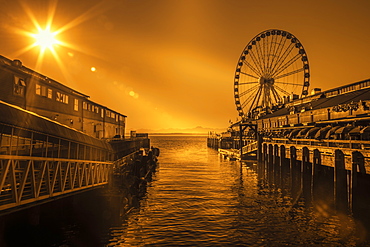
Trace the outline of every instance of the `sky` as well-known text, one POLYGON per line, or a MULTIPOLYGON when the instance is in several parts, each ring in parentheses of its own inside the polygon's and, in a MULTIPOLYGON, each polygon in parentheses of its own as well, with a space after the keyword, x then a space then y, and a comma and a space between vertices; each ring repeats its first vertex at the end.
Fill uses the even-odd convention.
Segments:
POLYGON ((236 66, 243 49, 254 36, 267 29, 279 29, 288 31, 300 40, 306 51, 310 66, 311 88, 328 89, 370 78, 370 14, 370 0, 315 0, 309 1, 293 0, 261 0, 257 1, 241 0, 63 0, 56 1, 36 0, 0 0, 0 33, 1 41, 0 54, 11 59, 20 59, 24 65, 89 96, 91 100, 108 107, 127 116, 127 130, 149 129, 154 130, 193 128, 199 126, 206 128, 227 128, 230 120, 236 122, 238 115, 234 99, 234 78, 236 66), (53 47, 54 51, 46 50, 41 56, 39 47, 31 47, 35 39, 24 34, 37 32, 37 25, 44 29, 49 23, 51 31, 59 31, 56 37, 61 43, 53 47))

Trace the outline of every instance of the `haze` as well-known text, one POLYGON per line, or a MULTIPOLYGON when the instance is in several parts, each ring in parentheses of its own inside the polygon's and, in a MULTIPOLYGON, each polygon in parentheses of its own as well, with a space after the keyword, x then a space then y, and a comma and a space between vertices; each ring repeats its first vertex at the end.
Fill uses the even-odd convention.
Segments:
POLYGON ((90 96, 92 100, 129 116, 127 129, 185 129, 200 126, 211 128, 226 128, 230 120, 235 122, 238 114, 235 108, 233 92, 233 81, 236 65, 243 48, 254 36, 262 31, 273 28, 289 31, 301 41, 308 55, 311 71, 311 88, 317 87, 326 89, 370 78, 369 67, 370 63, 369 0, 348 1, 340 0, 289 1, 191 0, 106 0, 74 1, 70 0, 56 1, 37 0, 27 1, 12 1, 0 0, 0 29, 1 43, 0 54, 11 59, 20 59, 24 65, 90 96), (44 27, 50 21, 52 30, 61 30, 57 37, 64 45, 55 46, 55 54, 47 50, 41 59, 37 48, 27 49, 33 41, 22 33, 36 31, 35 22, 44 27))

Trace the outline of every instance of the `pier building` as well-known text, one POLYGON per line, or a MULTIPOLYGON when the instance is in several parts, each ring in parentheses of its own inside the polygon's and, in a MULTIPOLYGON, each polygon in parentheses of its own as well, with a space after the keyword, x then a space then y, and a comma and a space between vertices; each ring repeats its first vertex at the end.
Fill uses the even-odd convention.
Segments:
MULTIPOLYGON (((323 91, 316 87, 309 94, 310 78, 310 70, 307 53, 302 44, 293 34, 283 30, 270 29, 262 32, 255 36, 247 45, 243 51, 237 63, 234 79, 234 94, 236 109, 239 115, 240 120, 230 125, 227 132, 221 134, 211 133, 208 138, 208 146, 219 150, 220 155, 231 160, 256 160, 264 173, 282 174, 282 169, 288 170, 283 175, 292 178, 294 173, 298 173, 299 181, 291 186, 300 188, 306 183, 305 190, 312 192, 320 173, 325 173, 328 182, 320 189, 335 197, 340 197, 346 202, 344 208, 353 208, 354 196, 358 195, 358 190, 364 190, 370 181, 370 79, 352 83, 323 91)), ((365 207, 367 202, 363 193, 361 197, 365 207)))
MULTIPOLYGON (((129 162, 134 162, 138 160, 145 160, 145 164, 135 163, 140 168, 147 170, 146 164, 155 161, 155 156, 150 150, 150 141, 147 134, 139 133, 125 139, 126 116, 105 106, 92 101, 88 96, 31 69, 26 67, 18 60, 13 60, 0 56, 0 82, 1 86, 0 95, 0 216, 22 209, 35 206, 79 193, 106 186, 113 181, 112 176, 127 168, 129 162), (142 158, 146 153, 150 155, 142 158)), ((131 169, 139 169, 131 164, 131 169)))

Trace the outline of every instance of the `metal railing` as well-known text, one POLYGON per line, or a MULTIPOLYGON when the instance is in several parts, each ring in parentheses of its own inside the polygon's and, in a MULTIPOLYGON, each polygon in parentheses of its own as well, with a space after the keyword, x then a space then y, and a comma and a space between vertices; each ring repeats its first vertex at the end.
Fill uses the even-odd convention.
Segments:
POLYGON ((248 143, 248 144, 242 147, 242 154, 246 154, 257 151, 258 147, 258 142, 256 141, 254 142, 248 143))
POLYGON ((107 184, 112 163, 108 162, 68 159, 61 159, 6 155, 0 155, 0 210, 5 210, 31 203, 70 193, 76 192, 107 184))

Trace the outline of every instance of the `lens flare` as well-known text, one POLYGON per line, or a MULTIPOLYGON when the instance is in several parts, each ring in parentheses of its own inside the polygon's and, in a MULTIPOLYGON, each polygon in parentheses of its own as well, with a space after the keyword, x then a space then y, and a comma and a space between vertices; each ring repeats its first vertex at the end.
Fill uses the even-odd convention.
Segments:
POLYGON ((56 39, 57 32, 52 32, 49 27, 45 29, 39 29, 37 34, 33 34, 31 35, 35 40, 34 46, 39 46, 42 51, 47 50, 45 49, 53 50, 55 45, 61 44, 61 42, 60 41, 56 39))

